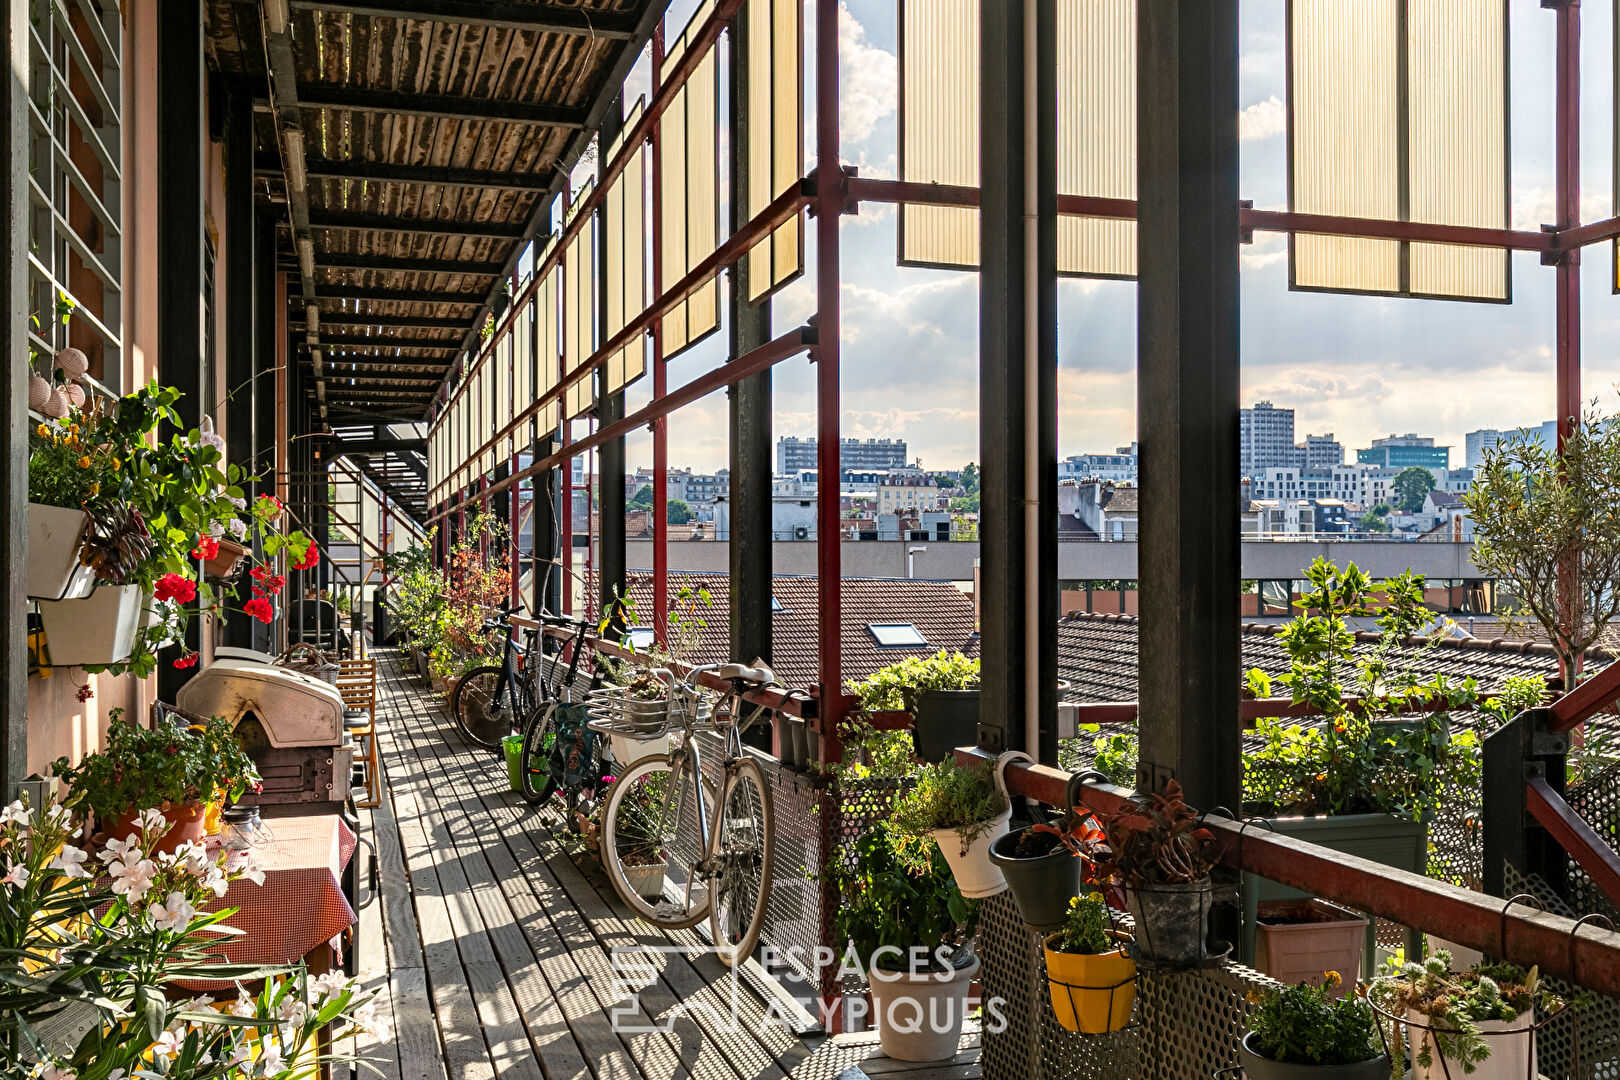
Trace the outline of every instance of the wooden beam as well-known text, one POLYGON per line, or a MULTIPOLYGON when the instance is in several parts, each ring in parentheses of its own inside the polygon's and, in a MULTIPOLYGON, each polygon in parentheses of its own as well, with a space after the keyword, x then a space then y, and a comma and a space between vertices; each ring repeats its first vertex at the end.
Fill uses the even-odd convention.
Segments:
POLYGON ((419 235, 517 240, 522 238, 522 226, 496 222, 460 222, 426 219, 401 218, 388 215, 363 214, 317 210, 312 210, 309 215, 309 226, 312 230, 324 228, 357 231, 373 231, 419 235))
POLYGON ((585 109, 481 98, 441 96, 366 89, 317 82, 298 84, 298 104, 299 108, 321 108, 481 122, 520 124, 573 130, 583 128, 586 118, 585 109))
MULTIPOLYGON (((422 329, 427 330, 464 330, 467 324, 465 319, 419 317, 388 315, 376 315, 342 311, 329 313, 322 311, 318 323, 322 327, 337 325, 369 326, 422 329)), ((289 325, 299 327, 305 326, 305 318, 292 318, 289 325)))
POLYGON ((344 336, 340 335, 322 335, 318 343, 299 342, 302 348, 336 349, 340 350, 349 347, 373 347, 381 349, 407 349, 454 353, 459 351, 459 342, 421 342, 404 339, 398 340, 359 335, 344 336))
POLYGON ((466 0, 391 0, 387 2, 367 2, 363 0, 290 0, 292 9, 331 11, 387 18, 417 20, 615 39, 630 39, 635 29, 635 17, 618 13, 552 6, 466 0))
POLYGON ((313 300, 317 303, 328 300, 355 300, 360 301, 424 303, 475 306, 484 302, 480 296, 473 294, 461 294, 425 289, 391 289, 360 286, 342 286, 321 284, 314 297, 296 296, 291 298, 292 302, 302 306, 313 300))
MULTIPOLYGON (((352 270, 373 270, 390 272, 441 273, 481 277, 495 277, 501 274, 501 266, 497 263, 438 258, 415 258, 354 254, 342 252, 323 251, 316 254, 320 261, 316 268, 333 271, 352 270)), ((296 269, 296 262, 287 263, 286 269, 296 269)))

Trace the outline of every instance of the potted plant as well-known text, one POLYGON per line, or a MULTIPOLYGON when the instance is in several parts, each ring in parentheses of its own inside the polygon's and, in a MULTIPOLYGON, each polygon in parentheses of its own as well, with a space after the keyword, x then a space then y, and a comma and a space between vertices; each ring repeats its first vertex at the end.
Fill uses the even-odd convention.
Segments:
POLYGON ((1482 964, 1460 974, 1451 970, 1451 954, 1441 949, 1421 963, 1397 964, 1392 958, 1368 989, 1368 1000, 1383 1015, 1405 1023, 1411 1046, 1411 1057, 1416 1080, 1441 1080, 1467 1073, 1483 1080, 1516 1080, 1537 1075, 1535 1035, 1537 1009, 1547 1013, 1563 1008, 1563 1001, 1540 985, 1537 969, 1507 964, 1482 964))
POLYGON ((220 762, 209 739, 170 716, 159 717, 149 729, 121 720, 122 710, 113 709, 104 749, 86 755, 74 766, 65 756, 54 762, 51 772, 69 786, 65 806, 94 814, 100 832, 110 839, 120 839, 135 831, 141 810, 158 809, 172 825, 158 846, 160 851, 173 852, 181 843, 201 841, 206 803, 220 787, 220 762))
POLYGON ((1131 1018, 1135 997, 1136 966, 1124 948, 1130 937, 1113 929, 1103 893, 1093 892, 1086 896, 1071 896, 1062 929, 1044 939, 1046 970, 1053 1011, 1060 1025, 1070 1032, 1091 1035, 1106 1034, 1122 1030, 1131 1018))
POLYGON ((909 857, 927 862, 937 844, 964 896, 980 899, 1006 890, 1006 881, 988 854, 991 845, 1008 831, 1011 806, 998 780, 999 765, 994 772, 989 761, 963 767, 948 759, 923 766, 916 774, 914 785, 895 800, 890 818, 897 840, 909 857))
POLYGON ((257 792, 262 786, 257 767, 236 736, 233 724, 222 717, 214 717, 202 725, 191 728, 203 739, 203 751, 209 763, 209 771, 215 780, 212 794, 207 798, 204 825, 205 834, 218 834, 223 807, 228 804, 234 804, 250 791, 257 792))
POLYGON ((1067 800, 1071 809, 1058 823, 1039 822, 999 838, 990 846, 990 858, 1005 878, 1024 922, 1032 931, 1051 931, 1064 925, 1070 916, 1072 899, 1081 894, 1084 884, 1108 885, 1107 875, 1096 868, 1108 860, 1106 835, 1092 815, 1075 813, 1072 808, 1079 804, 1079 785, 1101 775, 1096 773, 1073 774, 1069 782, 1067 800))
POLYGON ((944 1061, 957 1053, 971 985, 980 963, 969 948, 977 906, 963 894, 945 866, 936 860, 920 864, 902 857, 898 840, 890 828, 882 826, 856 840, 851 864, 835 860, 827 870, 840 894, 833 927, 839 940, 847 940, 869 980, 872 1009, 883 1053, 901 1061, 944 1061))
POLYGON ((959 746, 976 744, 980 702, 979 696, 980 660, 944 650, 931 657, 910 657, 883 668, 859 682, 850 682, 847 689, 856 697, 858 709, 867 712, 905 710, 912 714, 910 742, 918 758, 930 762, 941 760, 959 746))
MULTIPOLYGON (((1408 571, 1375 587, 1369 576, 1352 563, 1343 570, 1318 557, 1305 572, 1308 587, 1296 605, 1302 610, 1277 635, 1290 664, 1288 671, 1273 679, 1257 669, 1248 673, 1248 691, 1256 697, 1272 697, 1274 684, 1285 689, 1290 701, 1322 719, 1306 724, 1261 718, 1255 727, 1263 745, 1245 756, 1244 813, 1267 818, 1272 831, 1421 874, 1428 870, 1427 821, 1438 811, 1443 791, 1477 789, 1480 765, 1479 742, 1473 731, 1451 731, 1449 712, 1479 704, 1474 680, 1455 683, 1442 676, 1423 674, 1424 661, 1444 632, 1431 629, 1436 617, 1424 603, 1424 578, 1408 571), (1376 619, 1377 639, 1358 636, 1354 621, 1376 619)), ((1256 916, 1260 902, 1303 899, 1305 894, 1245 874, 1242 883, 1244 911, 1243 961, 1254 964, 1256 916)), ((1370 924, 1364 934, 1366 972, 1373 956, 1370 924)), ((1422 935, 1409 936, 1408 955, 1418 955, 1422 935)))
MULTIPOLYGON (((1256 967, 1278 981, 1291 985, 1302 981, 1316 983, 1324 979, 1327 971, 1360 971, 1363 952, 1363 939, 1369 919, 1315 897, 1305 899, 1262 902, 1259 907, 1257 931, 1256 967)), ((1336 984, 1331 996, 1343 996, 1350 989, 1340 981, 1336 984)))
POLYGON ((1212 832, 1203 826, 1197 812, 1185 804, 1179 783, 1171 779, 1162 793, 1136 796, 1104 821, 1107 860, 1101 868, 1114 874, 1123 886, 1126 903, 1133 918, 1136 944, 1142 960, 1170 967, 1195 966, 1205 958, 1210 906, 1214 895, 1210 872, 1220 857, 1212 832))
POLYGON ((1335 993, 1343 982, 1337 971, 1325 971, 1322 986, 1303 982, 1261 995, 1250 1021, 1250 1028, 1237 1047, 1238 1058, 1248 1080, 1387 1080, 1392 1065, 1379 1040, 1374 1013, 1360 997, 1335 993))

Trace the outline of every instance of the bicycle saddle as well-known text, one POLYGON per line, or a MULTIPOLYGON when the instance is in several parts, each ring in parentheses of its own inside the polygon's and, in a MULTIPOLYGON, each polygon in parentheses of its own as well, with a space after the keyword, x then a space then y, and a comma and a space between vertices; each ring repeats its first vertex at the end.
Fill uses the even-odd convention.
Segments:
POLYGON ((716 670, 716 674, 719 678, 729 680, 740 680, 764 686, 775 682, 775 677, 770 668, 756 660, 756 666, 751 667, 736 663, 721 664, 716 670))

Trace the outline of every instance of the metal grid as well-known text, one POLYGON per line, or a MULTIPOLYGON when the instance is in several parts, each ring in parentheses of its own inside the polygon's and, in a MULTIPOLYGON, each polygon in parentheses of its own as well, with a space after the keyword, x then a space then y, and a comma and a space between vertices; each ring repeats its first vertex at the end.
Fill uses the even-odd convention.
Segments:
POLYGON ((54 0, 29 0, 29 98, 26 110, 29 132, 29 308, 39 321, 29 332, 31 349, 42 355, 36 370, 43 376, 55 351, 72 344, 87 353, 90 375, 114 391, 122 388, 121 156, 123 141, 120 110, 122 30, 118 5, 86 0, 71 4, 54 0), (59 296, 75 304, 71 325, 65 326, 54 314, 59 296))

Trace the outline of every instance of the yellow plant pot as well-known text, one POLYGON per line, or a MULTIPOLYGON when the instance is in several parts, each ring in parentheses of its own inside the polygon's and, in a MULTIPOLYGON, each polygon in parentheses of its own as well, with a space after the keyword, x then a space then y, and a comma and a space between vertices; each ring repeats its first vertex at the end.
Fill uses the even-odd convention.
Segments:
POLYGON ((1052 934, 1045 939, 1045 956, 1051 1001, 1055 1017, 1066 1030, 1079 1034, 1098 1035, 1122 1030, 1131 1019, 1135 996, 1136 965, 1121 948, 1104 954, 1086 955, 1055 951, 1051 945, 1061 934, 1052 934))
POLYGON ((220 834, 222 822, 223 799, 217 799, 206 804, 204 814, 204 835, 213 836, 220 834))

